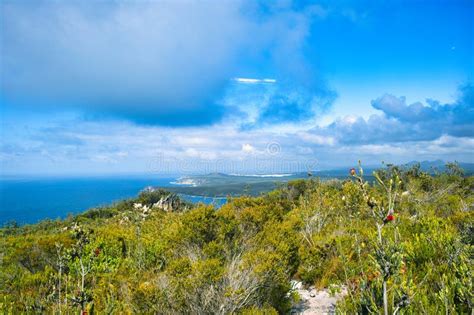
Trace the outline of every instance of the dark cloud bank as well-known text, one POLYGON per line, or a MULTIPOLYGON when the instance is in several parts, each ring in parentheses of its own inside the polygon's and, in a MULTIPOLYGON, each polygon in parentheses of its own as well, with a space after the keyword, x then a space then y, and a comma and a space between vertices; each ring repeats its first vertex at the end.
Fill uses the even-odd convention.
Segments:
MULTIPOLYGON (((315 77, 301 50, 312 19, 322 14, 318 6, 294 7, 242 1, 206 2, 194 1, 134 2, 95 2, 91 3, 50 1, 26 2, 6 1, 0 4, 2 24, 1 54, 3 58, 1 62, 3 79, 1 83, 2 103, 12 106, 25 106, 39 110, 46 107, 62 110, 78 109, 94 117, 118 117, 145 124, 183 126, 209 124, 220 120, 227 109, 218 103, 230 80, 240 68, 250 68, 261 60, 277 70, 275 75, 302 86, 309 93, 318 93, 308 82, 308 78, 315 77)), ((286 113, 296 106, 295 112, 302 104, 278 103, 278 111, 286 113)))

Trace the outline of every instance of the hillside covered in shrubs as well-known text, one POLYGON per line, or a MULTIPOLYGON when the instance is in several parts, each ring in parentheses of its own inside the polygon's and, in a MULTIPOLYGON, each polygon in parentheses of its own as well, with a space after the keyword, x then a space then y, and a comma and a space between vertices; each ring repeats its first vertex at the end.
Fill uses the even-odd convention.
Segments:
POLYGON ((375 182, 365 182, 362 168, 352 169, 345 180, 320 181, 316 178, 291 182, 283 187, 258 197, 233 198, 219 209, 203 205, 191 205, 163 190, 142 193, 137 198, 87 212, 61 221, 44 221, 38 224, 19 227, 7 226, 0 230, 0 313, 97 314, 141 313, 146 314, 265 314, 288 313, 300 297, 291 288, 291 279, 321 288, 347 288, 347 294, 337 305, 337 313, 439 314, 471 314, 473 307, 474 177, 464 175, 456 165, 449 165, 444 172, 433 175, 421 171, 417 165, 406 170, 391 165, 374 173, 375 182))

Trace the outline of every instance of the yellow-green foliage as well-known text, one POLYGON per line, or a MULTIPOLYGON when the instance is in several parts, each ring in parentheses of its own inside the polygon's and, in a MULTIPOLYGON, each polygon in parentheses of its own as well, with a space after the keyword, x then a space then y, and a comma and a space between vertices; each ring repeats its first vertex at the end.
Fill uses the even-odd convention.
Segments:
POLYGON ((93 313, 165 313, 272 314, 288 312, 295 295, 290 291, 290 279, 298 279, 309 285, 325 288, 340 284, 347 286, 349 294, 337 305, 341 313, 380 313, 383 308, 383 282, 387 283, 388 311, 408 314, 471 313, 473 306, 473 285, 472 266, 474 235, 473 197, 474 178, 464 176, 452 165, 447 172, 432 176, 415 167, 405 171, 392 166, 378 172, 379 183, 369 184, 359 177, 360 172, 344 181, 321 182, 317 180, 295 181, 282 188, 256 198, 246 197, 234 198, 220 209, 202 205, 194 207, 182 202, 174 212, 165 212, 155 208, 148 212, 133 204, 150 207, 168 192, 160 191, 141 194, 138 198, 88 212, 62 221, 45 221, 35 225, 20 227, 11 226, 0 229, 0 313, 73 313, 83 309, 93 313), (386 220, 385 215, 393 208, 394 221, 386 220))

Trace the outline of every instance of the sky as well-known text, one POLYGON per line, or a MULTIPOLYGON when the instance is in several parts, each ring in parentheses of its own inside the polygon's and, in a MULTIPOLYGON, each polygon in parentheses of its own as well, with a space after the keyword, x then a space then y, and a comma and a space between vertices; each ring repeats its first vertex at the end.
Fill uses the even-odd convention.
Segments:
POLYGON ((181 0, 175 1, 54 1, 2 0, 0 6, 0 175, 90 175, 135 173, 174 174, 221 172, 234 173, 282 173, 352 166, 360 159, 364 165, 430 160, 474 162, 474 59, 473 42, 474 1, 448 1, 257 1, 234 0, 214 1, 181 0))

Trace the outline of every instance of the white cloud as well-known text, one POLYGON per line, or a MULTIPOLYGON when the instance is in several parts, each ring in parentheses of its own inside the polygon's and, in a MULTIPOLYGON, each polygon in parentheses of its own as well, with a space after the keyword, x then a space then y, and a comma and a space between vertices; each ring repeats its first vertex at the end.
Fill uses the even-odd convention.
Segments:
POLYGON ((256 151, 255 147, 254 147, 250 144, 246 143, 242 145, 242 151, 245 153, 254 153, 256 151))
POLYGON ((323 145, 333 146, 336 142, 336 141, 333 137, 327 136, 322 136, 314 134, 307 132, 299 132, 297 134, 300 138, 306 142, 318 145, 323 145))
MULTIPOLYGON (((241 173, 284 173, 298 170, 303 171, 307 167, 325 167, 346 166, 360 159, 366 164, 380 163, 382 160, 394 162, 407 162, 411 160, 436 159, 467 161, 473 161, 474 140, 470 138, 458 138, 445 135, 432 141, 418 141, 375 144, 341 144, 334 138, 315 135, 304 130, 284 133, 274 130, 239 130, 237 126, 218 125, 205 128, 195 128, 177 129, 157 127, 148 127, 116 122, 101 123, 95 122, 84 122, 80 124, 66 122, 55 127, 55 133, 65 133, 83 140, 75 144, 55 142, 51 143, 46 139, 38 138, 22 148, 2 147, 2 164, 5 169, 40 171, 33 167, 41 163, 43 171, 54 172, 111 172, 202 173, 219 171, 241 173), (278 152, 274 155, 268 153, 268 143, 278 143, 278 152), (12 150, 21 154, 8 154, 12 150)), ((40 134, 41 129, 32 128, 31 133, 40 134)))
POLYGON ((253 84, 264 83, 268 83, 272 84, 277 82, 277 80, 275 79, 270 79, 266 78, 264 79, 246 78, 234 78, 234 81, 244 84, 253 84))
POLYGON ((357 116, 352 115, 349 115, 345 116, 342 120, 342 122, 346 124, 351 125, 357 122, 358 118, 357 116))

